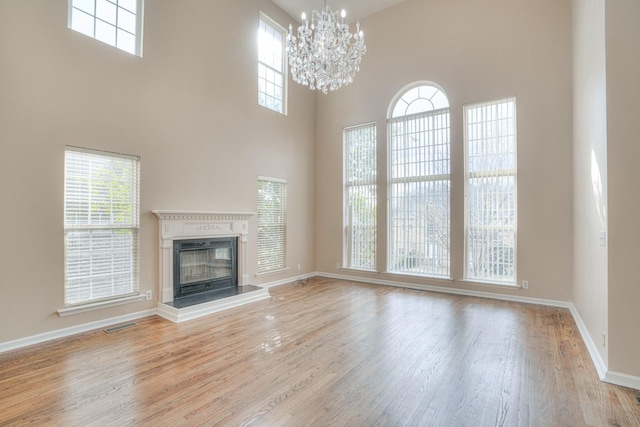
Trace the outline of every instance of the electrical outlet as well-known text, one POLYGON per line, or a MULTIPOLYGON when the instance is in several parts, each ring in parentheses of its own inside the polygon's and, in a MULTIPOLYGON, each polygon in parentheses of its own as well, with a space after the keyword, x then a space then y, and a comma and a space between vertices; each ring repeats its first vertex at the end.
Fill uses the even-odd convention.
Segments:
POLYGON ((302 270, 301 269, 301 265, 299 263, 297 266, 298 271, 302 270))
POLYGON ((606 334, 603 330, 602 335, 602 346, 605 347, 606 347, 606 334))
POLYGON ((529 281, 527 280, 523 280, 522 283, 522 288, 524 289, 528 289, 529 287, 529 281))
POLYGON ((338 261, 336 264, 336 269, 340 269, 340 264, 338 261))
POLYGON ((147 292, 146 290, 146 294, 145 296, 147 301, 153 300, 152 299, 152 290, 148 290, 147 292))
POLYGON ((604 231, 600 231, 598 236, 599 238, 599 245, 602 247, 606 247, 606 232, 604 231))

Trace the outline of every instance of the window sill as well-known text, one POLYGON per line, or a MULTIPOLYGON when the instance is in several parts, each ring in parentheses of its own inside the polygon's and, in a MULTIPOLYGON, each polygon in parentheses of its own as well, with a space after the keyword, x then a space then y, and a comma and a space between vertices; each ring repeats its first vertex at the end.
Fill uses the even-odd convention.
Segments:
POLYGON ((267 271, 258 273, 255 274, 255 277, 261 277, 265 276, 272 275, 285 272, 290 270, 289 266, 281 269, 267 271))
POLYGON ((124 304, 136 302, 144 300, 145 296, 141 294, 140 295, 136 295, 105 301, 70 307, 59 309, 57 312, 60 317, 64 317, 67 316, 81 313, 110 307, 124 304))
POLYGON ((364 269, 348 267, 340 267, 338 270, 354 272, 362 273, 366 273, 379 274, 379 271, 375 270, 368 269, 364 269))
POLYGON ((431 276, 419 274, 415 274, 402 272, 397 272, 385 271, 383 274, 396 277, 401 277, 414 278, 425 279, 433 281, 437 281, 449 283, 453 283, 455 281, 451 277, 437 276, 431 276))
POLYGON ((518 285, 511 283, 505 283, 485 281, 475 280, 464 279, 459 281, 459 283, 473 285, 492 286, 504 288, 512 288, 519 289, 522 287, 518 285))

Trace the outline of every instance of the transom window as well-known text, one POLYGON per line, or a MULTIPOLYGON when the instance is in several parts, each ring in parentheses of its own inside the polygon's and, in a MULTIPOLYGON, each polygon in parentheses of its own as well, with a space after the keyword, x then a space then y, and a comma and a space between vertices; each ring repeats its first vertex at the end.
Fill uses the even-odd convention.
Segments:
POLYGON ((282 114, 286 114, 285 96, 286 88, 286 68, 284 50, 284 43, 286 31, 280 26, 267 16, 261 13, 259 22, 258 41, 258 50, 259 54, 258 63, 258 104, 282 114))
POLYGON ((465 278, 471 280, 516 284, 517 199, 516 194, 517 185, 516 128, 516 110, 515 98, 464 106, 465 130, 465 278))
POLYGON ((344 132, 345 189, 345 219, 344 266, 348 268, 371 270, 375 270, 376 266, 377 208, 377 193, 376 144, 376 123, 362 125, 346 128, 344 132))
POLYGON ((388 218, 388 271, 435 277, 450 277, 450 117, 448 100, 443 91, 433 84, 419 84, 403 92, 390 109, 390 117, 388 121, 388 157, 389 161, 388 170, 389 211, 388 218))
POLYGON ((443 91, 434 86, 428 85, 421 85, 405 91, 400 98, 396 102, 391 114, 392 118, 405 116, 430 111, 444 109, 449 107, 449 103, 447 98, 443 91))
POLYGON ((142 56, 142 8, 143 0, 69 0, 69 6, 68 27, 76 31, 137 56, 142 56))
POLYGON ((65 286, 65 307, 73 306, 134 295, 138 294, 139 200, 139 157, 68 147, 65 152, 64 222, 65 286))

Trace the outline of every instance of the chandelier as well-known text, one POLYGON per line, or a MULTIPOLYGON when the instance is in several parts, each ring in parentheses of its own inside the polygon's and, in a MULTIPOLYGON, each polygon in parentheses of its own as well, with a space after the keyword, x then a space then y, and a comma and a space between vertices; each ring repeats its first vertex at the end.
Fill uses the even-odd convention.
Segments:
POLYGON ((362 56, 366 53, 363 33, 360 29, 360 25, 357 21, 355 34, 350 33, 349 26, 345 21, 346 12, 342 10, 340 14, 331 9, 324 0, 322 11, 313 10, 311 19, 307 20, 305 13, 302 14, 302 25, 298 27, 297 37, 293 34, 293 30, 290 23, 287 38, 287 50, 292 78, 298 83, 309 86, 313 90, 317 89, 326 94, 330 90, 338 90, 341 86, 350 84, 359 68, 362 56))

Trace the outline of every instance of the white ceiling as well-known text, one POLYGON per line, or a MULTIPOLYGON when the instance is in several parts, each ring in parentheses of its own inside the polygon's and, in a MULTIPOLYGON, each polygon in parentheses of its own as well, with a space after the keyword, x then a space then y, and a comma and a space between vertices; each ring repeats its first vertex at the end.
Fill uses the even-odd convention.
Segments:
MULTIPOLYGON (((327 0, 329 7, 335 11, 345 10, 347 14, 347 22, 351 23, 396 4, 400 3, 405 0, 327 0)), ((299 22, 302 11, 310 16, 313 9, 321 10, 323 6, 323 0, 272 0, 273 2, 299 22)))

